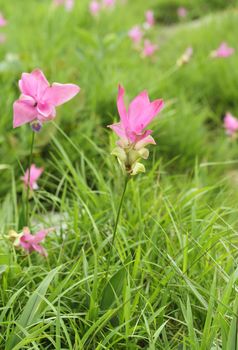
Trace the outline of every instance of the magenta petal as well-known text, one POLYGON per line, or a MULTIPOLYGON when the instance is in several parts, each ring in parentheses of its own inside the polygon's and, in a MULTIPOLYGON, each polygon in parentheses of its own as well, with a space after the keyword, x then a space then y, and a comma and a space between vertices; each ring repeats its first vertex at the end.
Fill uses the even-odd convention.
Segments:
POLYGON ((34 243, 36 243, 36 244, 42 241, 50 231, 48 228, 48 230, 44 229, 46 230, 41 230, 34 235, 34 243))
POLYGON ((119 137, 123 138, 127 138, 125 129, 123 127, 121 124, 122 123, 115 123, 111 125, 108 125, 108 127, 112 129, 119 137))
POLYGON ((47 88, 43 97, 43 100, 48 103, 54 106, 57 106, 62 104, 68 101, 74 97, 78 92, 79 94, 80 89, 77 85, 73 84, 65 84, 53 83, 51 87, 47 88))
POLYGON ((41 70, 37 69, 36 69, 31 73, 23 73, 20 81, 19 82, 19 87, 21 91, 23 94, 31 96, 36 99, 39 100, 49 85, 49 84, 46 78, 41 70))
POLYGON ((129 126, 128 116, 124 102, 124 92, 125 92, 124 88, 120 85, 119 84, 118 91, 117 104, 118 112, 122 123, 124 127, 124 128, 128 128, 129 126))
POLYGON ((37 244, 32 244, 32 250, 37 251, 37 252, 45 257, 49 256, 48 255, 45 249, 41 246, 37 244))
POLYGON ((13 128, 19 127, 21 125, 25 124, 34 120, 37 116, 37 112, 35 108, 27 103, 20 101, 22 100, 17 100, 13 105, 13 115, 14 113, 13 120, 13 128))
POLYGON ((54 107, 48 103, 44 102, 44 103, 39 102, 37 105, 37 110, 39 113, 40 114, 44 116, 45 117, 51 116, 53 113, 54 107))

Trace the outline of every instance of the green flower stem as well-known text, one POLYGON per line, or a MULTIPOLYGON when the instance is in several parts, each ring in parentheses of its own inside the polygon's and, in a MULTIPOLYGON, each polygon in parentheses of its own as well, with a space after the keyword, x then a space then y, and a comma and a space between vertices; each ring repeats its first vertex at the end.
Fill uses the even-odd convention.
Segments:
POLYGON ((30 221, 29 210, 29 201, 30 183, 30 171, 32 163, 33 151, 35 137, 35 133, 33 130, 32 133, 31 146, 29 159, 28 166, 29 171, 28 174, 27 188, 26 199, 26 224, 29 228, 30 221))
POLYGON ((118 209, 115 223, 113 233, 112 239, 110 247, 108 260, 107 265, 106 275, 105 279, 107 280, 108 275, 109 271, 109 267, 110 267, 112 251, 115 240, 116 234, 121 212, 121 210, 124 198, 126 192, 127 186, 129 179, 129 175, 127 175, 125 181, 124 187, 120 201, 118 209))

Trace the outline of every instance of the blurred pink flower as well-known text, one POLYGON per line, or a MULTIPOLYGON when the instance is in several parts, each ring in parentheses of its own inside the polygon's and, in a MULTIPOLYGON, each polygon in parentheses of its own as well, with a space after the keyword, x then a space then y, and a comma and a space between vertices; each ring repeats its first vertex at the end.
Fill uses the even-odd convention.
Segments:
POLYGON ((234 54, 235 50, 234 48, 230 48, 225 41, 224 43, 223 41, 217 50, 213 51, 212 50, 211 57, 214 58, 226 58, 234 54))
POLYGON ((151 41, 147 39, 147 40, 144 41, 144 47, 142 52, 142 56, 145 57, 149 57, 153 55, 158 49, 158 46, 157 45, 152 43, 151 41))
POLYGON ((30 168, 30 180, 29 177, 29 169, 27 169, 24 175, 21 179, 22 179, 26 187, 29 185, 29 186, 31 190, 35 190, 39 188, 38 187, 37 181, 39 177, 40 177, 44 170, 44 168, 38 168, 34 165, 36 164, 32 164, 30 168))
POLYGON ((5 34, 0 33, 0 44, 4 44, 6 42, 6 38, 7 39, 5 34))
POLYGON ((114 7, 116 2, 115 0, 103 0, 103 3, 102 3, 104 7, 111 8, 109 7, 114 7))
POLYGON ((89 10, 92 16, 97 16, 99 13, 101 9, 101 6, 99 2, 95 0, 94 0, 90 2, 89 6, 89 10))
POLYGON ((2 13, 0 13, 0 27, 3 27, 7 25, 7 21, 4 17, 2 13))
POLYGON ((20 236, 19 243, 18 243, 26 252, 30 253, 34 251, 35 251, 44 256, 45 257, 49 256, 48 255, 46 251, 40 244, 45 238, 48 233, 54 230, 53 228, 45 229, 43 229, 39 231, 34 235, 31 234, 29 228, 24 226, 22 235, 20 236))
POLYGON ((155 13, 151 10, 147 10, 149 11, 146 11, 145 15, 146 19, 146 26, 149 28, 153 27, 155 23, 154 14, 155 13))
POLYGON ((186 17, 188 12, 186 8, 184 7, 179 7, 177 11, 178 17, 183 18, 185 18, 186 17))
POLYGON ((231 113, 227 112, 224 119, 224 126, 226 130, 227 135, 233 136, 233 135, 237 133, 238 129, 238 119, 234 117, 231 113))
POLYGON ((136 25, 138 26, 134 26, 128 33, 128 35, 133 42, 135 44, 141 43, 140 42, 143 36, 143 33, 140 27, 140 26, 136 25))
POLYGON ((152 130, 144 130, 147 126, 157 115, 163 107, 164 103, 162 99, 158 99, 152 102, 150 102, 147 91, 143 91, 136 97, 131 102, 127 111, 126 107, 124 103, 124 88, 119 85, 117 104, 118 111, 120 118, 120 122, 108 126, 120 137, 123 142, 125 141, 129 144, 134 144, 136 143, 140 146, 145 145, 149 143, 155 143, 154 139, 150 135, 152 132, 152 130))
POLYGON ((14 102, 13 109, 14 114, 13 121, 13 127, 15 128, 26 123, 36 122, 40 125, 45 122, 54 119, 56 115, 56 107, 72 99, 81 89, 75 84, 65 84, 53 83, 51 86, 41 70, 36 69, 31 73, 23 73, 19 82, 19 88, 22 94, 18 100, 14 102))
POLYGON ((69 11, 71 11, 73 9, 75 0, 53 0, 53 5, 56 6, 64 5, 66 10, 69 11))

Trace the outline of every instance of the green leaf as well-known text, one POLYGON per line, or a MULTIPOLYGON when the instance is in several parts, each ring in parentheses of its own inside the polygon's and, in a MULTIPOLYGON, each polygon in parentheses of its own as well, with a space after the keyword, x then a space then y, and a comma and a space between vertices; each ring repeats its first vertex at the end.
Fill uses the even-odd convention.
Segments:
POLYGON ((20 330, 21 328, 24 329, 29 327, 35 323, 39 319, 43 313, 46 307, 42 308, 41 307, 44 302, 45 295, 49 286, 59 269, 60 268, 56 268, 49 272, 49 273, 34 292, 29 299, 16 323, 18 325, 12 333, 6 345, 6 350, 13 350, 16 345, 24 338, 24 334, 20 330))
POLYGON ((108 310, 118 299, 121 295, 123 287, 123 283, 126 275, 126 271, 124 267, 123 267, 115 274, 114 274, 104 287, 102 294, 101 305, 100 303, 101 310, 108 310))

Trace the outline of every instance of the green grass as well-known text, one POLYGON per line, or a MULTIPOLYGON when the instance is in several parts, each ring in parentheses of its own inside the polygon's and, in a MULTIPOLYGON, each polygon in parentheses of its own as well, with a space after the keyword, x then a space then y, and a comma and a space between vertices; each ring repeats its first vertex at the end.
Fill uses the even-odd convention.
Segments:
MULTIPOLYGON (((221 1, 209 2, 209 14, 199 13, 200 21, 188 21, 171 26, 163 26, 160 22, 151 32, 151 37, 159 43, 160 48, 154 60, 142 59, 132 48, 126 32, 134 25, 143 22, 145 9, 151 8, 165 11, 164 1, 131 1, 94 21, 88 13, 88 2, 77 0, 73 13, 67 13, 61 8, 54 10, 49 7, 51 0, 0 1, 0 9, 9 21, 8 27, 0 30, 8 35, 7 43, 0 46, 0 84, 1 88, 0 109, 0 238, 0 350, 26 349, 89 350, 95 349, 202 350, 232 350, 237 348, 237 319, 238 315, 237 280, 237 251, 238 151, 237 144, 226 138, 223 127, 223 117, 227 110, 238 116, 237 53, 228 59, 211 60, 208 55, 224 40, 237 50, 238 13, 232 1, 226 9, 221 1), (37 136, 33 155, 35 164, 46 168, 39 182, 40 187, 30 202, 33 228, 55 226, 57 231, 48 236, 44 244, 49 254, 48 260, 34 253, 29 256, 14 248, 5 236, 10 229, 20 230, 22 226, 23 208, 21 175, 28 162, 31 135, 29 125, 12 130, 12 104, 19 95, 17 84, 22 71, 30 71, 36 67, 41 68, 50 81, 71 82, 81 86, 79 96, 60 108, 54 123, 47 124, 37 136), (105 279, 114 223, 124 183, 122 173, 116 160, 110 154, 117 140, 105 126, 118 119, 116 107, 117 86, 119 82, 125 86, 128 101, 145 88, 152 98, 164 98, 166 106, 152 127, 157 145, 150 147, 150 159, 144 163, 147 171, 129 181, 120 219, 116 239, 110 257, 109 284, 105 279), (177 69, 176 61, 188 46, 194 46, 194 57, 188 65, 177 69), (10 53, 18 55, 16 62, 8 62, 5 56, 10 53)), ((201 0, 194 3, 193 11, 200 9, 201 0)), ((175 1, 165 1, 172 6, 175 1)))

